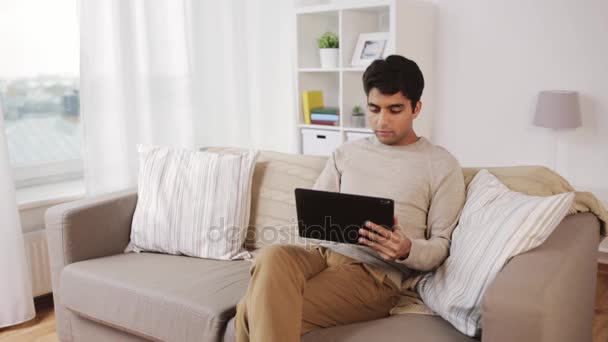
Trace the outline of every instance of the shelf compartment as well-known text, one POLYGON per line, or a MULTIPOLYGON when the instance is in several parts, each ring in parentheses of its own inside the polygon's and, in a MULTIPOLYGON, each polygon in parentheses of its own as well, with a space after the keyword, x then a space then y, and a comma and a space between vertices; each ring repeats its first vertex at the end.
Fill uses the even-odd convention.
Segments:
POLYGON ((342 73, 343 82, 342 83, 343 88, 342 103, 342 125, 346 127, 352 126, 351 114, 354 106, 360 106, 365 113, 367 110, 367 101, 363 86, 362 77, 363 73, 356 72, 342 73))
POLYGON ((298 56, 297 54, 298 67, 306 69, 319 69, 320 65, 320 57, 317 39, 325 32, 330 31, 339 34, 339 11, 331 11, 321 12, 301 13, 296 16, 297 26, 298 56))
POLYGON ((310 73, 306 72, 304 73, 299 73, 298 78, 298 113, 299 117, 298 122, 302 124, 304 123, 304 114, 302 110, 302 93, 305 91, 310 91, 319 90, 323 92, 324 107, 339 107, 339 81, 340 77, 338 72, 312 72, 310 73))
MULTIPOLYGON (((386 6, 368 7, 362 8, 344 9, 342 13, 342 36, 340 37, 341 49, 342 47, 341 65, 346 68, 352 68, 354 69, 365 68, 360 66, 354 66, 351 64, 354 51, 360 34, 362 33, 385 32, 389 32, 389 20, 390 6, 386 6)), ((391 42, 389 39, 389 46, 384 47, 386 51, 392 51, 391 42)))

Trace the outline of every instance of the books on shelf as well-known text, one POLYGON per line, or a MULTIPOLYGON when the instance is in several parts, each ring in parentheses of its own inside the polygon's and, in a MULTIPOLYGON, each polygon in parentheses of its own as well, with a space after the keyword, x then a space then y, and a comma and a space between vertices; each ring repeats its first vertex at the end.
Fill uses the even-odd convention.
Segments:
POLYGON ((336 121, 329 121, 315 120, 311 120, 311 124, 319 125, 336 126, 338 125, 338 122, 336 121))
POLYGON ((316 90, 310 91, 302 91, 302 107, 304 118, 304 122, 307 124, 311 124, 311 110, 314 108, 320 108, 324 106, 323 99, 323 95, 322 91, 316 90))
POLYGON ((311 113, 320 114, 329 114, 338 115, 339 113, 339 109, 335 107, 316 107, 318 108, 313 108, 311 111, 311 113))
POLYGON ((324 107, 323 96, 322 91, 316 90, 302 91, 302 109, 304 117, 304 124, 312 124, 336 126, 339 125, 339 109, 335 107, 324 107))
POLYGON ((311 120, 322 121, 339 121, 339 112, 337 108, 333 107, 323 107, 319 108, 316 108, 312 109, 311 114, 311 120))
POLYGON ((312 109, 311 114, 311 123, 315 124, 328 125, 338 125, 340 120, 339 117, 339 112, 338 108, 332 107, 320 107, 312 109))
POLYGON ((339 121, 339 116, 334 114, 324 114, 314 113, 315 112, 311 113, 311 120, 322 121, 335 121, 333 122, 339 121))

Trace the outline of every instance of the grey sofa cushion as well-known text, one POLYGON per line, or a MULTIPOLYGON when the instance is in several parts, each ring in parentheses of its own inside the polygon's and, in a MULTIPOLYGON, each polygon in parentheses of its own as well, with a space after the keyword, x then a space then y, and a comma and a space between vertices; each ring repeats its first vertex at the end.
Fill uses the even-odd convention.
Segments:
MULTIPOLYGON (((372 341, 393 342, 471 342, 476 340, 465 335, 456 330, 446 321, 437 316, 432 316, 412 314, 405 314, 392 316, 382 319, 330 328, 311 331, 302 337, 302 342, 367 342, 372 341)), ((223 342, 236 342, 234 318, 228 322, 223 342)))
POLYGON ((62 305, 83 316, 146 338, 167 341, 216 341, 222 338, 228 320, 235 315, 237 303, 245 293, 249 279, 249 268, 251 263, 247 261, 221 261, 148 253, 130 253, 79 262, 67 266, 62 272, 60 289, 62 305))

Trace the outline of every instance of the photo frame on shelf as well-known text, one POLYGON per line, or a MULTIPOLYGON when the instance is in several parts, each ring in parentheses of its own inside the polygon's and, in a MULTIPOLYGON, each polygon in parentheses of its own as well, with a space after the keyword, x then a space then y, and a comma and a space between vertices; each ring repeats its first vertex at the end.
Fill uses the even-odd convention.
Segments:
POLYGON ((366 66, 376 59, 384 58, 388 55, 389 37, 389 32, 374 32, 372 33, 360 33, 353 55, 351 62, 352 66, 366 66))

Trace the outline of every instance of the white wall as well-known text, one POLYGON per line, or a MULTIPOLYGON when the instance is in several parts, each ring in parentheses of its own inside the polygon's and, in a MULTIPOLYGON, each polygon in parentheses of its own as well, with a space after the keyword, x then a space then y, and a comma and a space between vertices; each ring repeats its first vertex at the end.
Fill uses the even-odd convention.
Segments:
POLYGON ((608 94, 608 0, 434 0, 438 7, 438 32, 436 53, 438 108, 432 139, 455 154, 464 166, 491 166, 537 164, 552 166, 555 132, 531 125, 538 91, 548 89, 569 89, 580 91, 583 126, 575 131, 559 131, 558 172, 566 177, 577 190, 590 190, 603 201, 608 203, 608 94))

